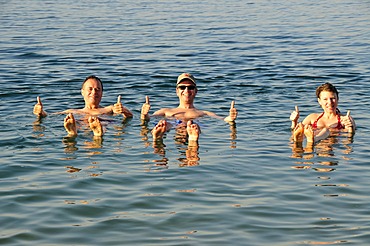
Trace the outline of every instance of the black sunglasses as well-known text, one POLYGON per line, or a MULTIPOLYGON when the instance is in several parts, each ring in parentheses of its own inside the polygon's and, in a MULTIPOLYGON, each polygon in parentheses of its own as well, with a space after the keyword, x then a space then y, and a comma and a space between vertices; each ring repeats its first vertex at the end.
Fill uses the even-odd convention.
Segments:
POLYGON ((176 88, 178 88, 182 90, 186 90, 184 89, 188 88, 188 90, 192 90, 196 89, 196 86, 194 86, 190 85, 190 86, 181 85, 176 88))

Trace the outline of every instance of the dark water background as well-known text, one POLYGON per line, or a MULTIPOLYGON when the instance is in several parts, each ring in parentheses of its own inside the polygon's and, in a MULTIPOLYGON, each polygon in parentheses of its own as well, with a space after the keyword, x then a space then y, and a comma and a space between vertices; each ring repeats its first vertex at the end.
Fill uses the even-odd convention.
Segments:
POLYGON ((370 245, 370 173, 368 148, 369 128, 370 1, 333 0, 329 1, 242 1, 238 0, 182 1, 159 0, 155 1, 61 1, 1 0, 0 5, 0 72, 1 76, 0 105, 0 244, 5 245, 317 245, 321 244, 370 245), (174 88, 176 77, 184 71, 193 73, 198 79, 199 89, 196 106, 226 117, 231 101, 235 100, 239 114, 235 129, 217 119, 201 118, 202 133, 199 143, 199 161, 190 166, 186 158, 186 144, 178 142, 174 130, 168 134, 163 148, 153 149, 150 134, 140 124, 139 113, 146 94, 151 97, 152 111, 165 107, 176 107, 178 101, 174 88), (340 109, 344 112, 349 109, 359 127, 353 139, 342 133, 318 144, 313 152, 291 151, 289 114, 299 104, 303 117, 312 112, 321 112, 314 93, 315 88, 325 82, 332 82, 340 92, 340 109), (132 120, 123 122, 121 117, 113 115, 102 142, 93 141, 91 132, 82 129, 74 142, 64 138, 63 115, 50 115, 39 123, 31 112, 37 96, 41 96, 46 110, 52 112, 84 107, 79 85, 90 73, 99 76, 104 82, 103 105, 113 104, 119 94, 125 106, 135 112, 132 120))

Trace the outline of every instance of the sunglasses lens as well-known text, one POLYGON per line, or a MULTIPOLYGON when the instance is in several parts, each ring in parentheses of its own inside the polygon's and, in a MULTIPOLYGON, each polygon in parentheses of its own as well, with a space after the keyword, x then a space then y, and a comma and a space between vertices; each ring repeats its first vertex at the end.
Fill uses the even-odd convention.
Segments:
POLYGON ((179 86, 177 87, 181 89, 182 90, 186 90, 184 89, 188 88, 188 90, 194 90, 195 88, 195 86, 179 86))

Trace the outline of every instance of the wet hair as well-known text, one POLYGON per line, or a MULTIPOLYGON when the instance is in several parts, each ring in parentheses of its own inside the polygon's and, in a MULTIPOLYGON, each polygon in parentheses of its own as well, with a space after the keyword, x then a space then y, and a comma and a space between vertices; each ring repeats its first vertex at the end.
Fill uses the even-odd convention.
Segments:
POLYGON ((95 79, 97 82, 98 80, 101 85, 102 89, 103 92, 103 84, 101 80, 101 79, 94 75, 89 75, 91 76, 86 77, 82 84, 81 88, 83 89, 83 87, 87 80, 91 79, 95 79))
POLYGON ((335 86, 330 83, 326 83, 321 85, 316 89, 316 94, 317 98, 321 98, 320 97, 321 92, 326 91, 335 93, 339 99, 339 93, 335 86))

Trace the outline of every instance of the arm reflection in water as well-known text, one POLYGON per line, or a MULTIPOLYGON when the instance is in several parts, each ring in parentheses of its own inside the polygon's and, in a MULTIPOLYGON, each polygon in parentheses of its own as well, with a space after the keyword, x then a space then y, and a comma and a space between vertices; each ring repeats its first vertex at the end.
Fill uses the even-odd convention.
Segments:
POLYGON ((236 147, 236 142, 235 140, 237 139, 237 135, 236 124, 234 121, 233 123, 229 123, 230 125, 230 139, 231 137, 230 147, 231 149, 235 149, 236 147))
POLYGON ((315 155, 322 157, 331 157, 335 156, 335 145, 341 144, 346 148, 342 152, 345 156, 352 152, 352 148, 350 144, 354 143, 353 142, 353 133, 349 132, 345 133, 346 132, 340 132, 336 131, 331 133, 330 136, 316 143, 312 142, 307 142, 305 147, 303 146, 303 142, 297 142, 295 141, 291 142, 292 152, 292 158, 303 158, 306 160, 312 159, 315 155), (342 140, 341 142, 338 140, 342 140))
MULTIPOLYGON (((98 125, 93 125, 97 121, 91 122, 90 117, 85 116, 85 117, 81 119, 74 122, 76 128, 83 132, 82 136, 87 136, 91 135, 91 130, 95 127, 99 127, 96 131, 100 132, 105 130, 108 124, 112 123, 112 119, 107 119, 101 118, 98 125)), ((83 141, 83 148, 88 149, 94 150, 95 149, 99 149, 103 147, 103 136, 94 133, 94 135, 91 141, 83 141)), ((68 135, 63 138, 62 142, 65 144, 65 153, 72 153, 78 150, 77 145, 77 135, 68 135)), ((115 132, 114 136, 118 146, 123 138, 122 136, 125 134, 125 130, 126 126, 130 119, 125 119, 122 123, 117 125, 113 125, 115 132)), ((101 152, 93 151, 92 150, 91 154, 98 154, 101 152)))
POLYGON ((36 119, 33 123, 33 127, 34 137, 39 138, 44 136, 45 126, 42 125, 42 121, 43 119, 41 118, 36 119))
MULTIPOLYGON (((153 161, 155 164, 155 166, 160 166, 166 168, 168 168, 168 158, 166 158, 165 146, 162 139, 157 140, 159 141, 154 141, 152 142, 153 150, 154 153, 159 155, 160 159, 154 160, 153 161)), ((145 148, 149 147, 151 144, 148 137, 148 134, 150 131, 148 127, 148 122, 146 122, 142 121, 142 126, 140 134, 143 137, 141 138, 144 142, 144 144, 145 148)))
MULTIPOLYGON (((186 150, 182 157, 177 160, 181 161, 180 166, 192 166, 199 165, 199 161, 200 159, 198 154, 199 146, 198 142, 201 131, 199 125, 190 120, 186 125, 184 123, 180 124, 176 127, 175 142, 182 146, 187 146, 186 150)), ((162 124, 158 124, 151 131, 154 136, 160 131, 161 137, 157 138, 153 138, 152 144, 153 148, 153 152, 159 155, 162 159, 154 160, 156 166, 163 166, 168 167, 168 158, 166 158, 166 153, 165 148, 166 146, 163 141, 163 137, 167 132, 166 128, 167 122, 162 125, 162 129, 158 130, 157 126, 162 124), (153 131, 157 131, 158 132, 153 134, 153 131)), ((141 133, 142 139, 144 142, 146 148, 151 144, 148 140, 148 134, 150 131, 145 123, 142 126, 141 133)))
POLYGON ((179 159, 181 162, 180 166, 195 166, 199 165, 199 159, 200 161, 198 149, 199 151, 199 143, 198 145, 199 136, 201 132, 199 125, 194 123, 190 121, 188 121, 186 128, 186 133, 188 136, 188 138, 185 137, 185 140, 188 139, 188 143, 187 145, 188 147, 186 151, 186 158, 184 159, 179 159))

